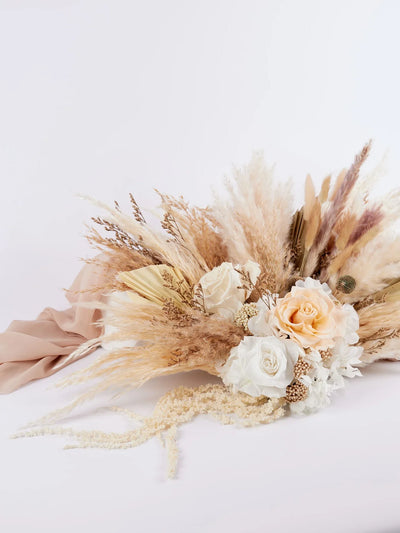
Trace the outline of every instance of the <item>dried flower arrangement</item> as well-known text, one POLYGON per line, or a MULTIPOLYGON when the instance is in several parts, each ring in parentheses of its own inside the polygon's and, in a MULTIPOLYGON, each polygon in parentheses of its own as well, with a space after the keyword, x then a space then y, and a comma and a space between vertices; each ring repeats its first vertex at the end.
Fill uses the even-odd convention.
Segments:
POLYGON ((360 169, 371 149, 367 143, 348 170, 343 170, 334 180, 328 175, 317 195, 310 176, 306 179, 304 205, 293 214, 289 184, 276 185, 261 156, 256 155, 248 166, 236 172, 234 181, 229 183, 227 199, 218 199, 211 208, 190 207, 183 199, 160 194, 162 211, 161 231, 148 225, 134 198, 130 197, 132 214, 124 213, 117 202, 113 208, 97 203, 107 213, 101 218, 94 218, 88 239, 103 252, 99 260, 107 272, 108 303, 104 307, 104 335, 79 347, 79 355, 102 344, 106 351, 93 364, 64 381, 64 385, 96 380, 95 384, 72 404, 43 418, 18 436, 64 434, 76 438, 78 447, 126 448, 135 446, 155 436, 162 436, 169 451, 169 475, 175 471, 177 453, 175 439, 177 427, 199 414, 210 414, 223 423, 239 423, 245 426, 269 423, 289 413, 304 414, 311 413, 329 404, 332 393, 345 385, 345 379, 360 375, 359 368, 378 359, 400 359, 400 239, 394 230, 400 216, 400 192, 395 191, 375 203, 368 198, 369 179, 360 177, 360 169), (151 417, 142 418, 129 411, 125 413, 141 422, 138 429, 121 434, 65 429, 50 425, 77 405, 105 389, 138 386, 157 376, 189 371, 199 369, 220 377, 223 382, 195 388, 179 387, 161 398, 151 417))

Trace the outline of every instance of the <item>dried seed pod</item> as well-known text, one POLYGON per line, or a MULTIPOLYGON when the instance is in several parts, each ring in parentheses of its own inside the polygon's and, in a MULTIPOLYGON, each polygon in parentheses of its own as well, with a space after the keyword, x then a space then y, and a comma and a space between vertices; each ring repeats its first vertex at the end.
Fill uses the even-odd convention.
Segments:
POLYGON ((337 290, 346 294, 350 293, 354 290, 356 286, 356 282, 354 278, 353 277, 349 275, 345 275, 345 276, 340 277, 337 283, 337 290))
POLYGON ((285 399, 290 403, 294 403, 306 399, 308 395, 308 387, 299 381, 296 380, 286 387, 286 395, 285 399))

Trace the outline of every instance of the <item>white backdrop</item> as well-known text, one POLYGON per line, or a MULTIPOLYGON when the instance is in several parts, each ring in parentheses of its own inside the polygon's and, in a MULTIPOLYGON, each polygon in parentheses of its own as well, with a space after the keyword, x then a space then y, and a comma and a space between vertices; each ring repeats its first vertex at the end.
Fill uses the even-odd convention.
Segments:
MULTIPOLYGON (((400 2, 364 0, 302 1, 156 1, 0 0, 0 280, 1 286, 0 331, 14 318, 31 319, 45 306, 64 307, 62 288, 68 286, 80 267, 78 258, 92 253, 83 237, 85 223, 93 213, 93 207, 73 196, 80 192, 110 202, 133 192, 140 203, 151 208, 157 203, 152 187, 204 204, 211 200, 210 186, 217 186, 232 166, 246 163, 255 149, 262 149, 279 178, 292 177, 299 196, 305 175, 310 172, 316 181, 350 163, 355 152, 371 137, 375 140, 370 169, 387 153, 383 189, 397 184, 400 167, 400 76, 398 70, 400 2)), ((328 410, 306 419, 287 419, 269 427, 244 431, 220 426, 204 418, 181 430, 183 457, 177 481, 164 482, 164 457, 157 442, 127 452, 85 451, 63 452, 61 440, 8 441, 8 435, 23 423, 73 399, 75 391, 48 390, 58 376, 0 398, 0 526, 5 533, 25 531, 85 531, 87 526, 98 531, 227 531, 248 533, 262 531, 400 532, 400 514, 397 501, 400 480, 399 439, 400 367, 395 364, 379 364, 365 372, 365 377, 351 383, 328 410)), ((173 377, 130 394, 122 402, 149 409, 161 392, 178 382, 173 377)), ((109 426, 117 423, 102 412, 76 423, 109 426)), ((185 382, 200 382, 202 375, 185 376, 185 382)))

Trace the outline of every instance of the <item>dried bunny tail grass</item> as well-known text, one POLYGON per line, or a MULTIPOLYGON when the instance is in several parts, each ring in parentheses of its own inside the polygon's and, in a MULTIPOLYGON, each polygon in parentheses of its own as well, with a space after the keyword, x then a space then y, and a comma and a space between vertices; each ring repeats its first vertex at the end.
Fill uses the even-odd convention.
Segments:
MULTIPOLYGON (((117 332, 105 337, 105 342, 117 339, 121 341, 135 339, 141 342, 145 345, 108 352, 84 371, 69 380, 69 384, 99 378, 111 387, 128 385, 139 386, 155 376, 188 371, 198 369, 217 374, 216 367, 224 363, 232 347, 240 343, 244 335, 244 329, 216 316, 208 316, 194 309, 181 310, 173 306, 169 309, 153 310, 151 316, 142 308, 142 316, 133 317, 133 311, 128 311, 122 319, 120 314, 112 316, 109 323, 117 328, 117 332)), ((128 304, 120 307, 127 310, 128 304)))
POLYGON ((126 244, 134 249, 138 249, 143 253, 151 257, 154 263, 162 263, 179 268, 192 285, 196 284, 197 282, 204 273, 204 269, 195 256, 179 241, 169 238, 168 234, 164 234, 153 229, 149 225, 135 217, 122 212, 119 207, 112 208, 101 202, 88 198, 94 204, 107 212, 107 215, 94 221, 111 229, 108 231, 115 231, 128 236, 126 239, 126 244))
POLYGON ((210 208, 202 208, 191 206, 181 197, 177 199, 171 196, 156 191, 159 195, 162 202, 161 206, 164 212, 163 226, 172 236, 183 244, 196 258, 206 271, 211 269, 228 260, 227 250, 221 235, 221 229, 218 223, 212 214, 210 208))
POLYGON ((292 197, 289 183, 277 186, 273 181, 272 170, 266 167, 262 154, 256 153, 249 164, 241 169, 235 169, 234 182, 227 182, 226 187, 230 197, 226 200, 217 197, 213 210, 214 215, 220 225, 229 256, 233 261, 243 265, 250 259, 259 263, 262 269, 263 289, 273 292, 280 292, 286 285, 292 269, 288 263, 289 248, 288 243, 288 236, 292 220, 292 197))
POLYGON ((108 433, 100 431, 76 431, 70 428, 54 427, 41 427, 28 431, 17 433, 14 438, 50 435, 61 435, 76 439, 76 443, 65 448, 96 448, 119 449, 133 448, 155 437, 159 437, 167 448, 168 454, 168 477, 175 477, 178 454, 176 439, 177 428, 190 421, 195 417, 202 414, 210 415, 222 424, 237 424, 243 426, 254 426, 270 423, 284 416, 286 401, 282 399, 255 398, 243 393, 234 393, 222 384, 210 384, 192 388, 182 386, 174 389, 163 396, 158 402, 151 416, 143 418, 127 410, 113 409, 141 422, 141 426, 134 430, 123 433, 108 433))

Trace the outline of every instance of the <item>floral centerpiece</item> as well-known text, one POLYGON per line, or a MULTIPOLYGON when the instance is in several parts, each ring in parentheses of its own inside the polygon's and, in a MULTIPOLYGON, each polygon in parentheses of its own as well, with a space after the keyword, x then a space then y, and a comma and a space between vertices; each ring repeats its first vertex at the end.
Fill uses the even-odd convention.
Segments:
POLYGON ((310 414, 328 405, 334 392, 345 386, 346 379, 362 375, 359 368, 378 359, 400 359, 400 240, 393 228, 400 215, 398 191, 372 202, 369 197, 370 179, 358 176, 369 151, 368 143, 349 168, 339 173, 335 180, 328 176, 317 194, 310 176, 306 181, 304 205, 295 212, 291 206, 290 184, 275 184, 260 155, 256 155, 248 166, 235 172, 235 181, 227 184, 228 194, 209 208, 190 207, 184 200, 160 194, 162 213, 160 230, 149 225, 132 195, 132 214, 125 214, 117 202, 113 208, 98 203, 106 214, 93 220, 95 224, 88 236, 91 243, 102 250, 102 255, 92 261, 100 263, 108 275, 103 290, 108 296, 103 308, 103 335, 79 348, 79 355, 101 345, 105 350, 94 363, 66 380, 68 384, 94 380, 94 384, 70 406, 46 416, 23 434, 64 433, 77 438, 76 446, 95 446, 117 448, 135 446, 156 435, 163 436, 169 451, 171 475, 176 468, 176 428, 199 414, 210 414, 222 422, 252 425, 271 422, 287 414, 310 414), (151 378, 199 369, 220 378, 220 382, 193 388, 179 387, 161 398, 151 417, 141 418, 131 412, 127 415, 140 420, 140 426, 123 434, 77 431, 55 427, 50 424, 81 402, 106 389, 139 386, 151 378))

